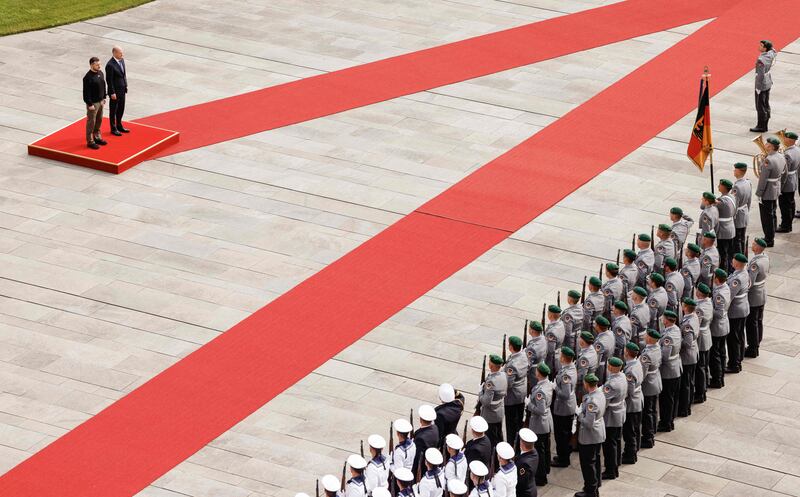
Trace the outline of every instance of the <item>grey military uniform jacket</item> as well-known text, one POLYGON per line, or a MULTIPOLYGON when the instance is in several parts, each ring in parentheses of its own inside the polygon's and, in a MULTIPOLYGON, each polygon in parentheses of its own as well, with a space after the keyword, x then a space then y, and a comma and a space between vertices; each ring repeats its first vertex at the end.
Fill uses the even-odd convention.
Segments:
MULTIPOLYGON (((619 277, 623 284, 623 294, 627 299, 627 295, 636 285, 639 271, 634 263, 630 263, 620 268, 619 277)), ((630 306, 630 302, 626 302, 630 306)))
POLYGON ((660 344, 654 344, 652 345, 646 345, 641 354, 639 359, 642 365, 644 375, 644 379, 642 385, 642 391, 644 396, 654 396, 659 394, 662 390, 662 381, 660 372, 660 368, 662 361, 662 354, 660 344))
POLYGON ((563 311, 560 320, 564 323, 565 331, 565 345, 572 347, 574 350, 576 347, 576 337, 581 331, 583 323, 583 308, 580 304, 576 304, 570 306, 563 311))
POLYGON ((632 326, 630 318, 624 314, 613 318, 611 328, 615 338, 615 342, 614 355, 621 358, 625 345, 631 340, 632 332, 632 326))
POLYGON ((798 188, 798 170, 800 167, 800 149, 797 145, 793 145, 786 148, 784 152, 786 163, 786 169, 785 173, 782 177, 782 185, 781 192, 785 193, 792 192, 796 192, 798 188))
POLYGON ((744 269, 740 271, 736 271, 728 278, 727 283, 730 288, 730 303, 728 311, 728 315, 730 319, 744 318, 748 316, 750 311, 750 307, 748 299, 748 294, 751 284, 748 270, 744 269))
POLYGON ((530 336, 527 345, 525 349, 525 353, 528 359, 528 380, 531 385, 536 384, 535 371, 536 366, 541 362, 547 360, 548 345, 544 336, 540 335, 537 337, 530 336))
POLYGON ((510 355, 504 367, 507 377, 508 388, 507 389, 507 394, 504 401, 507 406, 523 404, 527 393, 528 359, 526 355, 522 352, 517 352, 510 355))
POLYGON ((532 388, 529 401, 526 408, 531 414, 528 428, 538 435, 548 434, 553 431, 553 422, 551 409, 551 405, 554 395, 554 385, 547 378, 536 383, 532 388))
POLYGON ((683 275, 676 271, 674 271, 666 275, 666 279, 664 287, 668 297, 667 308, 677 312, 681 300, 684 292, 684 286, 685 284, 683 275))
POLYGON ((712 319, 714 315, 714 306, 711 298, 705 298, 697 301, 697 305, 695 309, 695 313, 699 320, 698 348, 700 352, 704 352, 710 350, 712 344, 710 327, 712 319))
POLYGON ((605 427, 609 428, 622 427, 626 418, 626 404, 625 402, 628 391, 628 383, 624 374, 620 372, 608 376, 602 388, 606 401, 606 408, 604 416, 605 427))
POLYGON ((719 217, 719 225, 717 233, 717 239, 727 240, 735 237, 735 229, 734 218, 736 211, 736 205, 734 197, 730 193, 722 196, 718 198, 717 206, 719 217))
POLYGON ((564 324, 561 320, 547 323, 544 334, 546 340, 548 345, 548 350, 546 364, 550 367, 552 372, 557 372, 560 367, 560 363, 558 357, 558 351, 564 343, 565 335, 565 329, 564 324))
POLYGON ((605 298, 599 290, 598 292, 592 292, 586 296, 583 306, 583 330, 588 331, 592 329, 592 324, 595 318, 603 312, 605 304, 605 298))
POLYGON ((701 270, 698 282, 702 282, 709 286, 713 284, 712 279, 712 275, 715 269, 719 267, 719 253, 716 246, 712 246, 703 250, 701 256, 701 270))
POLYGON ((495 423, 502 422, 504 417, 504 402, 507 391, 507 375, 501 370, 497 372, 491 372, 487 375, 485 383, 482 386, 479 395, 479 401, 481 405, 481 410, 480 415, 489 423, 495 423))
POLYGON ((675 243, 670 239, 665 240, 660 240, 655 247, 654 264, 654 269, 659 272, 662 272, 664 265, 665 258, 675 258, 675 243))
POLYGON ((605 427, 604 416, 606 408, 606 398, 599 387, 593 391, 584 395, 583 399, 577 420, 580 427, 578 434, 578 443, 582 445, 597 444, 605 441, 605 427))
POLYGON ((652 290, 648 296, 646 301, 650 311, 650 326, 656 328, 658 327, 657 321, 663 314, 666 309, 668 297, 665 287, 659 287, 654 290, 652 290))
POLYGON ((600 290, 604 297, 604 308, 603 312, 606 314, 609 313, 613 305, 614 301, 618 300, 621 298, 624 288, 623 282, 619 277, 615 277, 604 282, 600 290))
POLYGON ((681 320, 680 326, 682 337, 681 349, 680 351, 681 361, 683 365, 692 365, 698 363, 699 351, 698 343, 699 327, 699 318, 694 312, 683 316, 681 320))
POLYGON ((711 333, 712 337, 721 337, 726 336, 729 332, 729 326, 728 309, 730 305, 730 287, 725 283, 713 286, 712 293, 714 311, 711 326, 711 333))
POLYGON ((627 393, 625 401, 626 405, 626 412, 633 413, 641 412, 643 408, 643 400, 642 385, 644 378, 644 373, 641 361, 636 359, 626 361, 623 371, 627 384, 627 393))
POLYGON ((757 307, 765 305, 767 297, 766 286, 766 280, 769 273, 770 264, 768 256, 762 252, 761 254, 753 255, 750 259, 748 265, 748 270, 751 281, 751 287, 749 291, 749 305, 752 307, 757 307))
POLYGON ((680 352, 682 344, 682 332, 675 324, 664 329, 659 343, 661 347, 662 359, 660 370, 662 379, 672 379, 680 377, 682 370, 682 365, 680 352))
POLYGON ((735 228, 746 228, 749 220, 749 212, 752 200, 752 184, 748 179, 742 178, 736 181, 731 192, 735 199, 737 208, 734 220, 735 228))
POLYGON ((613 332, 609 329, 598 334, 595 339, 594 346, 597 353, 598 361, 598 366, 600 374, 604 374, 606 364, 609 358, 613 356, 615 345, 615 338, 613 332))
POLYGON ((587 347, 579 350, 576 362, 577 378, 577 388, 580 389, 584 378, 588 373, 594 373, 597 369, 599 361, 597 352, 594 347, 590 345, 587 347))
POLYGON ((653 271, 655 260, 655 255, 652 249, 647 248, 639 250, 639 251, 634 262, 638 272, 636 286, 645 286, 647 277, 653 271))
POLYGON ((756 191, 756 196, 763 200, 777 200, 779 194, 781 177, 786 166, 786 161, 785 156, 777 152, 769 153, 764 162, 757 186, 756 191))
POLYGON ((675 246, 675 252, 677 255, 686 242, 689 233, 694 223, 693 219, 687 215, 683 215, 681 219, 673 223, 670 237, 673 241, 675 246))
POLYGON ((699 228, 701 233, 712 231, 716 233, 719 225, 719 213, 716 205, 709 205, 701 210, 699 221, 699 228))
POLYGON ((701 271, 701 264, 699 258, 695 257, 696 258, 687 258, 684 262, 680 272, 684 280, 684 290, 682 296, 682 298, 692 297, 692 292, 696 282, 698 281, 701 271))
POLYGON ((575 392, 577 380, 577 371, 574 362, 561 368, 555 377, 554 386, 555 395, 553 401, 553 415, 566 416, 574 415, 577 408, 577 404, 575 392))
POLYGON ((629 315, 632 327, 632 339, 635 340, 638 336, 638 346, 643 347, 645 338, 644 337, 651 318, 651 311, 648 305, 644 302, 633 305, 629 315))
POLYGON ((758 56, 755 66, 755 90, 760 91, 770 90, 773 83, 770 71, 776 57, 776 52, 773 50, 769 50, 762 53, 758 56))

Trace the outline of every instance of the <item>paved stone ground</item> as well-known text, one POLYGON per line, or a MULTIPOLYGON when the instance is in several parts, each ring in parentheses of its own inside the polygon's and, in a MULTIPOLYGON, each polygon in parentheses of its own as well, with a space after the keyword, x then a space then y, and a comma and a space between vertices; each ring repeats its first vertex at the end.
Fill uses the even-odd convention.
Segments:
MULTIPOLYGON (((26 156, 25 145, 80 116, 79 80, 90 54, 106 55, 114 43, 125 46, 131 74, 129 117, 146 115, 597 6, 601 1, 530 0, 517 2, 483 0, 378 2, 160 0, 130 11, 72 25, 0 39, 0 388, 0 469, 7 470, 299 282, 696 29, 700 24, 679 28, 146 163, 117 177, 26 156)), ((557 291, 572 288, 629 243, 631 234, 661 221, 672 204, 696 214, 700 193, 709 184, 683 156, 691 116, 672 126, 334 358, 140 493, 140 497, 255 497, 312 492, 315 477, 340 470, 342 460, 371 432, 385 433, 389 421, 436 397, 437 384, 448 380, 474 397, 482 354, 499 350, 501 334, 521 331, 524 317, 537 316, 543 302, 553 302, 557 291)), ((688 419, 683 419, 619 479, 603 485, 603 496, 800 496, 800 389, 795 380, 800 363, 799 235, 781 236, 772 250, 764 351, 688 419)), ((714 99, 717 176, 730 176, 730 164, 754 153, 747 130, 753 123, 751 76, 745 77, 714 99)), ((799 128, 800 46, 796 41, 781 54, 775 72, 773 127, 799 128)), ((554 472, 542 496, 569 496, 582 485, 578 466, 554 472)), ((752 234, 759 231, 757 214, 752 214, 752 234)))

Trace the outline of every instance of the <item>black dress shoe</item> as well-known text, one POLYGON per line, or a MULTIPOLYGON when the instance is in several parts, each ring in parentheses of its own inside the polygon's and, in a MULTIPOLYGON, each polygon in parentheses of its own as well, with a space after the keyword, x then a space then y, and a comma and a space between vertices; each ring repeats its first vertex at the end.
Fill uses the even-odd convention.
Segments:
POLYGON ((769 248, 774 247, 774 241, 768 241, 767 243, 767 247, 769 248))
POLYGON ((555 467, 562 468, 571 466, 569 461, 563 462, 556 458, 554 458, 551 463, 551 467, 555 467))
POLYGON ((744 356, 748 358, 754 358, 758 357, 758 351, 757 349, 753 349, 747 348, 745 351, 744 356))
POLYGON ((548 480, 546 478, 544 479, 537 479, 535 482, 537 487, 538 486, 545 486, 548 484, 548 480))
POLYGON ((129 133, 130 131, 130 130, 121 126, 117 128, 118 130, 119 131, 123 133, 129 133))
POLYGON ((574 494, 574 497, 595 497, 599 494, 596 492, 592 493, 588 493, 583 491, 581 491, 574 494))
POLYGON ((691 413, 688 411, 679 411, 677 414, 678 417, 686 417, 690 416, 691 413))
POLYGON ((800 211, 797 211, 794 215, 795 218, 800 218, 800 211))
POLYGON ((669 432, 673 430, 668 426, 662 425, 658 425, 656 431, 659 432, 669 432))
POLYGON ((121 131, 115 130, 117 129, 112 129, 111 132, 112 135, 116 136, 120 136, 123 134, 119 132, 121 131))
POLYGON ((87 146, 88 148, 96 150, 100 148, 100 146, 93 142, 89 143, 87 143, 87 146))
POLYGON ((643 439, 641 442, 640 448, 653 448, 654 446, 654 440, 647 440, 643 439))
POLYGON ((785 228, 787 227, 779 227, 776 229, 776 233, 788 233, 792 232, 792 228, 791 227, 785 228))
POLYGON ((107 141, 106 141, 102 139, 95 139, 95 143, 102 146, 105 145, 107 145, 107 141))
POLYGON ((616 475, 611 473, 605 472, 604 471, 601 475, 601 479, 604 480, 612 480, 616 479, 616 475))
POLYGON ((635 464, 637 461, 636 457, 634 455, 633 457, 623 456, 621 460, 622 464, 635 464))
POLYGON ((766 129, 758 128, 759 127, 757 127, 750 128, 750 131, 753 132, 757 132, 762 133, 767 131, 766 129))
POLYGON ((694 397, 693 402, 695 404, 701 404, 703 403, 707 400, 705 396, 696 396, 698 397, 694 397))
POLYGON ((736 367, 728 367, 725 369, 725 373, 728 374, 738 374, 741 370, 740 368, 736 367))

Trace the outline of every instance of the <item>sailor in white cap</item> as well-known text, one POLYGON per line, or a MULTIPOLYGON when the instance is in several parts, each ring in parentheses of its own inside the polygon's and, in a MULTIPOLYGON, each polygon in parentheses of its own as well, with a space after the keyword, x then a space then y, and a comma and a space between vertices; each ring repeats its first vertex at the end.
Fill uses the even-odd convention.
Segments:
POLYGON ((443 462, 443 457, 441 453, 438 449, 432 447, 425 450, 425 463, 427 470, 421 477, 417 486, 417 494, 421 497, 442 497, 445 483, 445 479, 441 466, 443 462))
POLYGON ((347 482, 345 496, 348 497, 366 497, 368 493, 366 486, 366 482, 364 474, 365 469, 367 466, 367 462, 361 455, 353 454, 347 458, 347 463, 350 467, 351 477, 347 482))
POLYGON ((492 484, 495 497, 515 497, 516 493, 517 477, 517 469, 513 460, 515 454, 512 446, 506 442, 501 442, 496 445, 496 450, 499 462, 499 467, 492 479, 492 484))
POLYGON ((410 435, 413 428, 408 420, 400 418, 393 422, 393 427, 397 435, 398 441, 390 457, 391 461, 390 466, 390 470, 394 473, 400 468, 412 469, 416 452, 416 448, 410 435))
POLYGON ((429 405, 421 405, 418 410, 420 421, 420 427, 414 433, 414 443, 416 447, 415 457, 412 468, 412 473, 416 475, 421 475, 423 467, 422 460, 427 449, 431 447, 437 447, 439 442, 439 437, 438 428, 433 423, 436 418, 436 413, 434 408, 429 405))
POLYGON ((401 467, 393 471, 393 473, 399 489, 398 496, 403 497, 415 497, 415 493, 413 487, 414 477, 410 469, 401 467))
POLYGON ((382 452, 386 445, 385 439, 379 435, 373 434, 368 437, 368 442, 371 458, 365 470, 365 474, 367 491, 371 492, 378 487, 388 487, 389 463, 382 452))
POLYGON ((447 489, 451 497, 465 497, 468 491, 466 484, 463 481, 456 479, 452 480, 448 480, 447 485, 447 489))
POLYGON ((456 392, 452 385, 445 383, 439 386, 438 394, 439 399, 442 403, 435 408, 436 414, 436 418, 435 423, 439 431, 439 441, 437 446, 443 446, 445 436, 452 433, 457 434, 457 426, 462 414, 464 407, 464 397, 460 392, 456 392))
POLYGON ((376 488, 372 490, 371 496, 374 497, 391 497, 391 493, 388 488, 382 487, 376 487, 376 488))
POLYGON ((450 434, 446 436, 445 441, 449 457, 444 470, 445 479, 449 482, 455 480, 465 482, 468 470, 468 463, 465 455, 462 449, 464 445, 462 440, 458 435, 450 434))
POLYGON ((516 493, 517 497, 537 497, 537 484, 540 483, 543 485, 547 483, 546 472, 542 471, 540 467, 539 454, 534 448, 537 441, 537 435, 531 430, 527 428, 522 428, 519 433, 519 455, 516 456, 515 461, 517 469, 517 478, 516 493))
POLYGON ((480 461, 472 461, 469 465, 473 487, 469 497, 493 497, 493 491, 491 483, 487 481, 488 469, 486 465, 480 461))
POLYGON ((336 497, 341 495, 340 488, 341 490, 341 483, 339 479, 335 475, 327 474, 322 477, 321 481, 324 489, 326 497, 336 497))
POLYGON ((480 416, 475 416, 470 419, 469 424, 473 439, 466 443, 465 450, 465 455, 469 464, 476 460, 481 462, 488 467, 492 457, 492 447, 490 441, 486 435, 488 428, 488 423, 480 416))

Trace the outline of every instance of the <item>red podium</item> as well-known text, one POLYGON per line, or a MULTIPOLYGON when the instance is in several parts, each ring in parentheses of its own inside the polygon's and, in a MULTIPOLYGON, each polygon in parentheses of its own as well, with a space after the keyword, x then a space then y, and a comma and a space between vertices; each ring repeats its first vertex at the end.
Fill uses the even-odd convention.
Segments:
POLYGON ((109 134, 108 118, 104 118, 101 137, 109 143, 96 151, 87 147, 85 141, 85 117, 55 132, 28 145, 28 154, 34 155, 116 174, 120 173, 153 156, 158 152, 179 141, 179 132, 137 123, 133 121, 125 121, 125 126, 132 131, 119 137, 109 134))

